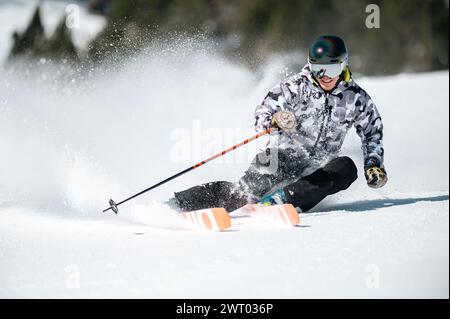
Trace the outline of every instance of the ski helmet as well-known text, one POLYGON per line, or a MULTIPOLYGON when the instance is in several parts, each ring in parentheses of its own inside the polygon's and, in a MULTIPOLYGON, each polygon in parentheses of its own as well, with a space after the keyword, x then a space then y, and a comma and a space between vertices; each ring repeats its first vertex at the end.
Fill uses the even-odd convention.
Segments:
POLYGON ((312 73, 317 79, 326 76, 333 78, 342 74, 348 65, 348 51, 345 42, 340 37, 332 35, 325 35, 316 39, 312 44, 309 50, 308 63, 312 73))

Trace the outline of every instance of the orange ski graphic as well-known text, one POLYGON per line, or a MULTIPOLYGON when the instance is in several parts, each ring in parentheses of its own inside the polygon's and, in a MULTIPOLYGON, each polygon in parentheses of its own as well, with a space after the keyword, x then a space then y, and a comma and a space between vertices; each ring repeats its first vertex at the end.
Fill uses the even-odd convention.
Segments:
POLYGON ((245 206, 245 209, 251 214, 260 214, 264 215, 269 216, 275 220, 287 225, 295 226, 300 224, 300 218, 298 213, 294 206, 290 204, 278 205, 267 206, 263 206, 255 204, 245 206))
POLYGON ((194 226, 194 228, 201 230, 220 231, 226 230, 231 227, 231 220, 229 215, 227 211, 223 208, 209 208, 211 209, 206 209, 194 211, 183 213, 181 215, 189 225, 194 226))

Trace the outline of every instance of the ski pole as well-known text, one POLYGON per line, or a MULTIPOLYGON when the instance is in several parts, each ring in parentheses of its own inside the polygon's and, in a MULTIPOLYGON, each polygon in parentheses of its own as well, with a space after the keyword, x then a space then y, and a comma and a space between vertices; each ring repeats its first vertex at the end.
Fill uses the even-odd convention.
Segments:
POLYGON ((248 139, 225 150, 215 155, 192 166, 164 180, 148 188, 125 199, 116 204, 111 198, 109 202, 110 207, 102 211, 105 212, 111 209, 116 215, 118 212, 118 206, 134 198, 143 194, 164 184, 197 168, 236 149, 271 132, 274 128, 270 128, 248 139))

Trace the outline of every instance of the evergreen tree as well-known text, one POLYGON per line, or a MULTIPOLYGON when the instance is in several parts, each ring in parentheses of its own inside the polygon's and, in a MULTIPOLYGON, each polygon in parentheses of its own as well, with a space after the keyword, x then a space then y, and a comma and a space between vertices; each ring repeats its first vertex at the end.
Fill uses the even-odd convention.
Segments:
POLYGON ((13 45, 11 50, 10 57, 13 57, 21 55, 29 55, 39 50, 45 40, 44 29, 41 21, 40 10, 39 5, 36 9, 28 26, 23 33, 15 32, 13 34, 13 45))
POLYGON ((53 35, 47 40, 46 40, 40 53, 42 55, 50 57, 61 58, 73 60, 76 60, 78 57, 77 51, 72 41, 70 29, 66 26, 66 16, 64 15, 57 27, 53 35))

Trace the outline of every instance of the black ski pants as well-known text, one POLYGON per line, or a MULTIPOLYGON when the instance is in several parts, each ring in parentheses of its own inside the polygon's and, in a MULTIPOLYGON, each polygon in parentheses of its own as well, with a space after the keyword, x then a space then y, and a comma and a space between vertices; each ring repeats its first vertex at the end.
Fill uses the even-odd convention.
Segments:
POLYGON ((216 207, 225 207, 229 213, 249 203, 255 203, 265 195, 279 188, 284 190, 287 198, 287 202, 299 208, 304 212, 310 210, 327 196, 346 189, 357 179, 357 169, 353 161, 348 157, 336 157, 309 175, 298 178, 310 165, 310 159, 296 157, 294 151, 275 151, 269 149, 257 155, 252 164, 238 183, 219 181, 196 186, 180 192, 176 192, 173 200, 176 206, 183 211, 188 211, 216 207), (273 160, 276 156, 276 166, 273 160), (277 155, 270 155, 271 151, 277 155))

